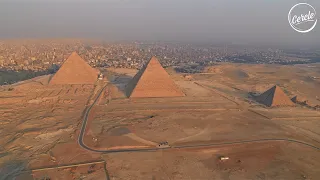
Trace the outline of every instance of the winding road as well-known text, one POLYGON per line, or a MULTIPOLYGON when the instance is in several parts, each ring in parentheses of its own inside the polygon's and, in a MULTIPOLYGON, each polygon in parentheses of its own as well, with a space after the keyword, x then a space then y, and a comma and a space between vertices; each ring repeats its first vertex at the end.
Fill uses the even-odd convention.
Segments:
POLYGON ((102 150, 98 149, 94 149, 88 146, 84 143, 84 138, 86 130, 89 114, 91 110, 97 102, 99 99, 101 95, 107 87, 109 85, 105 85, 100 91, 97 96, 93 103, 86 109, 83 117, 83 121, 81 127, 78 139, 78 144, 83 148, 87 150, 92 152, 105 153, 129 152, 138 152, 155 151, 169 149, 177 149, 194 148, 209 147, 213 147, 227 145, 232 145, 249 143, 270 142, 289 142, 309 147, 320 151, 320 147, 301 141, 293 139, 281 138, 268 138, 262 139, 248 140, 234 141, 218 143, 210 143, 193 145, 173 146, 161 148, 153 147, 155 148, 140 148, 122 149, 102 150))

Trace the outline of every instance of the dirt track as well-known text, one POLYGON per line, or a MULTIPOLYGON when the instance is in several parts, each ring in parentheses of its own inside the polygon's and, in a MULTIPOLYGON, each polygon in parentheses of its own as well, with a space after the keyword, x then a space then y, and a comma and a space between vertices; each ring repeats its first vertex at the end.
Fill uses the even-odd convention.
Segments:
MULTIPOLYGON (((121 149, 123 148, 116 149, 112 149, 112 150, 108 149, 104 150, 100 148, 99 149, 95 149, 86 145, 84 142, 84 137, 86 130, 89 114, 91 110, 99 99, 101 95, 107 87, 107 85, 106 84, 99 92, 94 101, 85 111, 83 120, 80 132, 78 139, 78 142, 81 147, 87 150, 94 152, 106 153, 125 152, 133 152, 152 151, 156 151, 160 149, 158 148, 137 148, 121 149)), ((279 138, 272 138, 268 139, 263 139, 249 140, 235 141, 219 143, 198 144, 196 145, 176 146, 172 146, 161 149, 178 149, 189 148, 210 147, 226 145, 242 144, 247 143, 271 142, 275 142, 279 141, 286 142, 298 143, 296 144, 307 146, 315 149, 320 150, 320 148, 311 144, 297 140, 293 139, 279 138)))

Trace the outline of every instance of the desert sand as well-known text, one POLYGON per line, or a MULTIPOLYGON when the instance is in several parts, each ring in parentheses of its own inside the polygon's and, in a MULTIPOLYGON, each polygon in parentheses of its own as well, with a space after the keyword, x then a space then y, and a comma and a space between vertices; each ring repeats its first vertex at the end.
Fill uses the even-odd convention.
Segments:
POLYGON ((0 167, 0 179, 45 179, 112 179, 117 180, 156 179, 236 179, 318 179, 320 175, 320 111, 312 107, 320 104, 320 81, 316 77, 320 77, 319 64, 315 64, 311 67, 306 65, 290 66, 230 64, 219 64, 208 69, 203 73, 193 74, 179 74, 170 69, 166 69, 174 83, 186 95, 181 97, 126 98, 126 86, 134 75, 131 70, 117 69, 102 71, 109 81, 97 81, 92 85, 70 84, 50 85, 51 76, 45 76, 8 86, 2 86, 0 90, 0 167), (308 105, 281 106, 269 107, 256 101, 254 96, 258 96, 276 84, 289 99, 297 95, 308 101, 308 105), (84 121, 86 122, 82 143, 78 143, 84 121), (165 142, 169 145, 157 146, 165 142), (230 158, 222 161, 221 157, 230 158), (193 77, 185 78, 186 75, 193 77))

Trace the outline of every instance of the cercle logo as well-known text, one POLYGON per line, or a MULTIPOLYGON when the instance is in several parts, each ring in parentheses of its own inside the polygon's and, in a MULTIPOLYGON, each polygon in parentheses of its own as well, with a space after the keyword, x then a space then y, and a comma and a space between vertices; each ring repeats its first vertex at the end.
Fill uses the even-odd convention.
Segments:
POLYGON ((311 4, 305 3, 298 3, 291 8, 288 14, 288 20, 291 27, 296 31, 302 33, 306 33, 312 31, 315 27, 317 23, 316 12, 315 8, 310 5, 311 4))

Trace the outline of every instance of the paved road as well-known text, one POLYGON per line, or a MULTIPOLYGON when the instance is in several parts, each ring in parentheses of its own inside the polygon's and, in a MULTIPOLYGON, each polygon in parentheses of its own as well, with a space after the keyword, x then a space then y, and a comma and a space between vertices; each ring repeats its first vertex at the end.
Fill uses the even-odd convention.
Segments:
POLYGON ((135 152, 154 151, 168 149, 179 149, 192 148, 211 147, 227 145, 232 145, 249 143, 268 142, 289 142, 294 143, 312 148, 318 150, 320 150, 320 148, 311 144, 301 141, 293 139, 281 138, 272 138, 264 139, 248 140, 234 141, 218 143, 210 143, 194 145, 175 146, 160 148, 139 148, 125 149, 103 150, 94 149, 87 146, 83 141, 86 130, 87 123, 89 114, 94 105, 96 104, 101 95, 107 87, 107 85, 101 89, 93 103, 85 110, 85 115, 84 113, 83 121, 78 139, 78 144, 83 148, 89 151, 102 153, 106 153, 127 152, 135 152))

